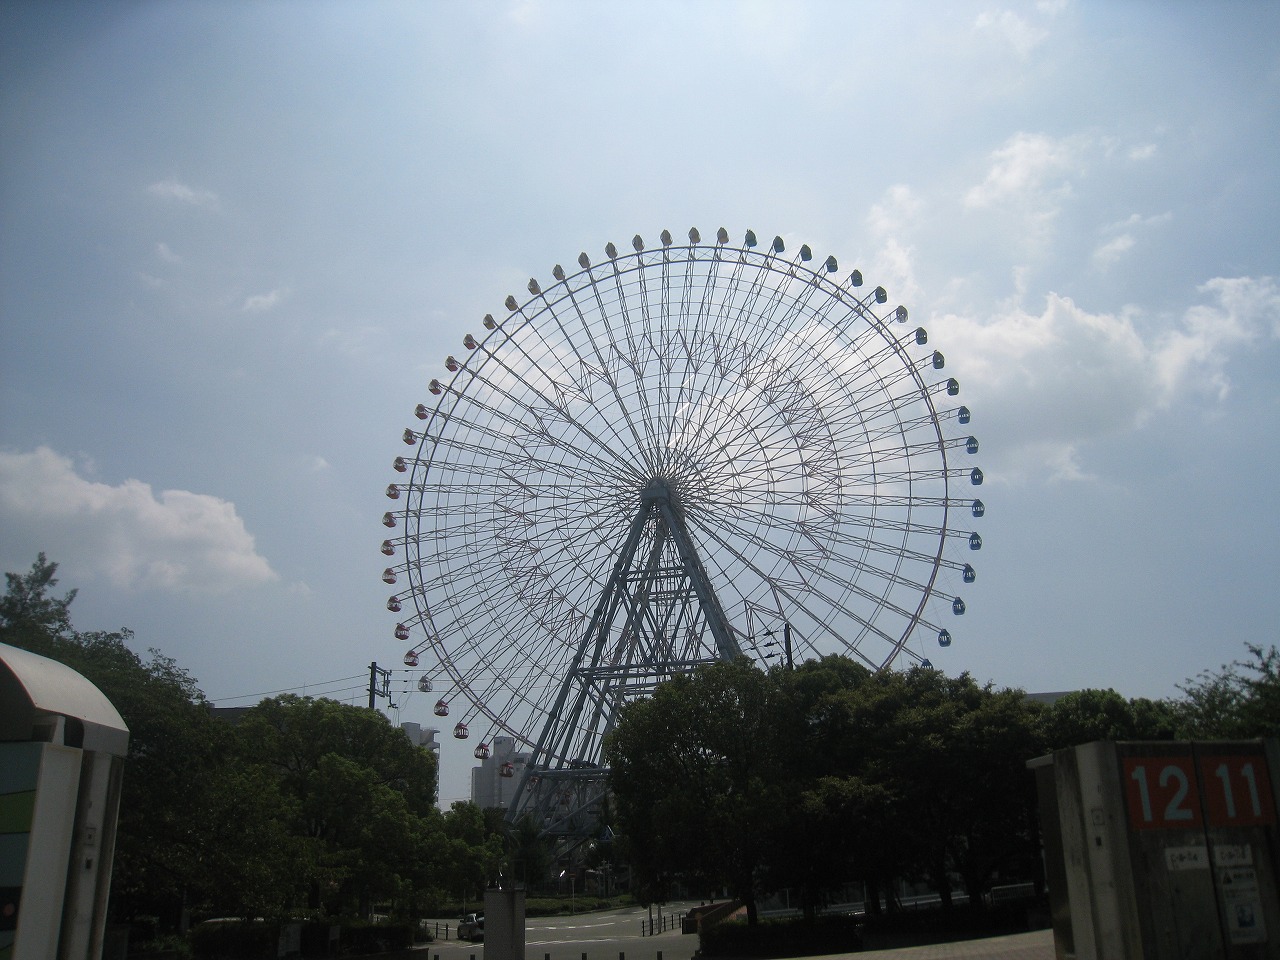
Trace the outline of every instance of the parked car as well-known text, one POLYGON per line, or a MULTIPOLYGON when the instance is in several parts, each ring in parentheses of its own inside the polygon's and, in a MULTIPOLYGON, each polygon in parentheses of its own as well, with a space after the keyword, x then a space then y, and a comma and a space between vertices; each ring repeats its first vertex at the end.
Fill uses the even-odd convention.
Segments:
POLYGON ((460 920, 458 925, 457 932, 458 939, 481 943, 484 939, 484 916, 472 913, 460 920))

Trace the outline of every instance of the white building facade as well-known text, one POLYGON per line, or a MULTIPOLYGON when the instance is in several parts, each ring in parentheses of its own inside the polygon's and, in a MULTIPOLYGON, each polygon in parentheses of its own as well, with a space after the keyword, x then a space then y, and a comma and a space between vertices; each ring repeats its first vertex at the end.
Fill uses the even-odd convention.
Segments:
POLYGON ((516 752, 516 741, 510 737, 498 737, 492 742, 490 755, 477 766, 472 768, 471 785, 471 801, 482 809, 493 808, 507 809, 515 798, 515 793, 529 759, 529 753, 516 752))

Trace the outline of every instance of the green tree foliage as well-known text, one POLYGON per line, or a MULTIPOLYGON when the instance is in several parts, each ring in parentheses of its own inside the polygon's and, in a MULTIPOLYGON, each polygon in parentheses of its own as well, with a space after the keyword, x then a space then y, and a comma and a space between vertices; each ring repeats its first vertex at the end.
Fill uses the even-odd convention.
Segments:
POLYGON ((367 913, 373 902, 400 902, 424 878, 423 871, 437 856, 430 840, 441 837, 442 827, 434 802, 436 791, 435 755, 417 748, 379 712, 326 699, 286 695, 263 701, 244 716, 237 730, 243 753, 261 768, 274 771, 292 817, 290 834, 302 840, 306 854, 297 865, 310 892, 311 907, 324 906, 329 913, 367 913))
POLYGON ((74 590, 59 599, 48 594, 57 585, 56 566, 41 554, 27 575, 7 574, 8 591, 0 603, 0 640, 67 664, 93 682, 118 710, 130 730, 129 751, 123 782, 111 896, 111 912, 119 920, 155 915, 175 927, 185 907, 202 904, 249 904, 260 914, 289 886, 280 855, 286 839, 277 826, 271 781, 239 761, 230 729, 214 721, 194 680, 171 659, 152 649, 145 661, 130 648, 131 632, 77 632, 72 629, 69 609, 74 590), (259 810, 260 818, 246 817, 246 808, 259 810))
POLYGON ((653 897, 675 876, 726 887, 749 906, 764 891, 789 887, 799 891, 806 911, 813 912, 828 892, 852 878, 887 893, 898 878, 930 877, 946 892, 951 874, 959 873, 974 898, 1001 872, 1020 873, 1034 869, 1034 788, 1024 764, 1040 750, 1032 705, 1020 691, 999 691, 929 669, 872 673, 843 658, 831 656, 790 671, 762 672, 746 661, 709 666, 661 685, 651 698, 628 706, 605 744, 613 789, 633 868, 653 897))
POLYGON ((547 879, 550 874, 553 861, 553 852, 549 840, 541 834, 540 827, 532 816, 525 815, 514 823, 509 823, 504 819, 500 821, 499 828, 504 841, 506 864, 515 880, 526 884, 530 890, 547 879))
MULTIPOLYGON (((64 662, 94 683, 120 712, 130 730, 109 909, 114 922, 158 916, 164 929, 177 928, 184 911, 225 916, 283 916, 321 901, 335 912, 355 913, 376 898, 410 912, 434 890, 443 890, 444 819, 434 805, 437 781, 434 755, 419 749, 375 711, 324 701, 284 697, 262 702, 238 728, 215 718, 194 680, 173 660, 152 649, 145 660, 130 649, 131 632, 76 632, 68 611, 76 592, 55 596, 57 566, 41 555, 27 574, 7 574, 7 593, 0 600, 0 641, 64 662)), ((450 850, 453 862, 482 861, 488 850, 483 848, 450 850)))
POLYGON ((1041 716, 1041 735, 1047 750, 1059 749, 1099 740, 1165 740, 1174 738, 1180 724, 1177 710, 1169 702, 1138 699, 1127 700, 1114 690, 1086 689, 1065 694, 1044 710, 1041 716))
POLYGON ((17 641, 23 638, 34 644, 41 644, 67 638, 72 632, 69 608, 76 594, 74 589, 61 598, 49 596, 49 591, 59 583, 56 577, 57 564, 48 561, 42 551, 29 572, 25 574, 6 573, 6 593, 0 600, 0 628, 11 645, 27 647, 17 641))
POLYGON ((467 903, 478 903, 483 898, 483 891, 489 882, 497 879, 504 870, 505 861, 501 825, 486 820, 486 812, 470 801, 454 801, 444 815, 441 871, 441 879, 449 894, 467 903))
POLYGON ((1280 653, 1274 645, 1267 649, 1250 644, 1246 646, 1250 659, 1225 665, 1215 672, 1207 671, 1182 686, 1184 699, 1175 706, 1185 736, 1199 738, 1222 738, 1231 739, 1280 736, 1280 653))
POLYGON ((606 738, 605 750, 620 823, 633 842, 628 851, 645 900, 664 899, 667 882, 675 872, 708 886, 725 886, 747 905, 749 921, 754 922, 761 867, 786 780, 779 775, 778 745, 770 707, 773 688, 764 674, 744 659, 705 666, 692 675, 676 677, 658 687, 653 696, 627 704, 617 728, 606 738))

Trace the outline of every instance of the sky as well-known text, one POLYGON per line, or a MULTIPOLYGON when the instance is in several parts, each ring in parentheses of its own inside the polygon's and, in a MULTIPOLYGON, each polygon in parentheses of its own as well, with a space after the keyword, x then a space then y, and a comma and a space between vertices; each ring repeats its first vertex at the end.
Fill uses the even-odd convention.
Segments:
MULTIPOLYGON (((1188 679, 1275 643, 1280 517, 1280 287, 1280 5, 1264 2, 649 2, 0 2, 0 563, 25 572, 41 550, 58 563, 77 629, 133 629, 135 649, 174 657, 218 705, 244 705, 278 690, 364 702, 370 663, 400 666, 378 546, 401 435, 447 356, 532 278, 639 235, 756 231, 860 269, 923 324, 964 387, 986 479, 980 572, 954 645, 931 656, 937 668, 1032 692, 1111 687, 1128 696, 1173 697, 1188 679)), ((466 798, 471 746, 443 737, 441 801, 466 798)), ((398 694, 379 703, 392 719, 432 725, 430 696, 398 694)))

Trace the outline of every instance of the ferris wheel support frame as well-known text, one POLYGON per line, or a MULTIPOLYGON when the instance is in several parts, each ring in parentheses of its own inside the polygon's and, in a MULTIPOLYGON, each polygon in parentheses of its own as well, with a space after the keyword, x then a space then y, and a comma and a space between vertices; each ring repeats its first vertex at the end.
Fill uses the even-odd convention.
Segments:
POLYGON ((743 653, 710 582, 680 510, 678 496, 666 479, 655 475, 646 486, 614 568, 581 641, 523 775, 507 816, 513 822, 529 814, 542 823, 543 835, 585 840, 593 827, 592 811, 603 797, 602 783, 608 772, 599 762, 603 736, 614 727, 619 711, 626 701, 650 690, 663 678, 687 672, 712 660, 675 655, 675 639, 667 633, 671 628, 694 630, 698 620, 688 616, 695 603, 704 629, 712 635, 719 660, 732 660, 743 653), (660 581, 669 580, 673 571, 661 565, 666 546, 673 547, 680 562, 678 578, 686 584, 676 615, 657 622, 651 600, 660 581), (605 661, 612 626, 624 607, 626 620, 621 634, 632 652, 647 645, 647 657, 626 657, 622 670, 605 661), (636 562, 646 529, 654 535, 644 563, 637 568, 636 562), (645 667, 642 684, 636 684, 635 666, 645 667))

